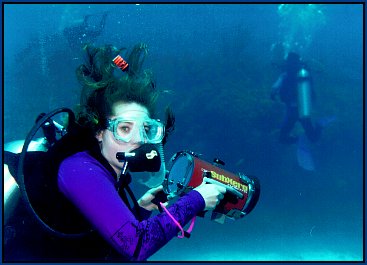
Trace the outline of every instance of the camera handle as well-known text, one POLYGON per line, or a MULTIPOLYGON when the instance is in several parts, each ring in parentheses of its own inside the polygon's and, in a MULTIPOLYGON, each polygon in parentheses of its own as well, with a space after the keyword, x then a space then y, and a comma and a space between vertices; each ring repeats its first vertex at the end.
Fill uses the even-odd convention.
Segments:
POLYGON ((228 185, 222 183, 218 181, 211 178, 205 177, 203 179, 206 183, 215 184, 216 184, 225 188, 226 188, 227 192, 229 192, 237 197, 237 198, 242 199, 243 199, 244 195, 239 191, 235 188, 228 185))

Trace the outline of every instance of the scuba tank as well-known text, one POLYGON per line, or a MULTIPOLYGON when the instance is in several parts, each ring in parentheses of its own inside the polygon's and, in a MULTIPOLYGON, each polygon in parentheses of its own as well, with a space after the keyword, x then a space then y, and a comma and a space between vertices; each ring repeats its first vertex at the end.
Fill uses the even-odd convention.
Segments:
POLYGON ((304 68, 301 68, 297 74, 297 78, 298 82, 297 84, 298 104, 298 109, 299 117, 302 118, 306 118, 310 116, 312 108, 311 103, 311 84, 309 72, 304 68))
MULTIPOLYGON (((14 164, 8 166, 11 160, 18 161, 16 154, 20 153, 24 144, 24 140, 17 140, 4 144, 4 161, 5 161, 3 169, 4 179, 3 178, 4 196, 3 206, 4 212, 4 224, 7 225, 8 219, 12 216, 15 209, 18 204, 21 194, 18 183, 16 180, 16 172, 12 170, 17 166, 14 164)), ((47 151, 47 146, 46 142, 44 138, 39 138, 30 142, 28 147, 28 151, 47 151)))

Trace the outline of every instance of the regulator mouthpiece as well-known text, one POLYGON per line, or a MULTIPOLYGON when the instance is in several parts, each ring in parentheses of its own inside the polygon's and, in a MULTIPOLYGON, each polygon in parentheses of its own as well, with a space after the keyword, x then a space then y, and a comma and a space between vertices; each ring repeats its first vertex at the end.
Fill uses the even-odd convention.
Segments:
POLYGON ((129 64, 119 55, 118 55, 113 59, 113 63, 124 72, 127 71, 129 64))
POLYGON ((143 144, 142 146, 129 152, 116 152, 116 158, 121 162, 129 162, 128 167, 131 172, 158 172, 160 168, 161 164, 161 160, 159 152, 157 148, 152 144, 143 144))

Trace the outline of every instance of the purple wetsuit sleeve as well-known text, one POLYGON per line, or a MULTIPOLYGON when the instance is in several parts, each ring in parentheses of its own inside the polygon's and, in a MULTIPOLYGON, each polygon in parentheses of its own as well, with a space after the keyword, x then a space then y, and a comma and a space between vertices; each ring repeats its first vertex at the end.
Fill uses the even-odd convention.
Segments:
MULTIPOLYGON (((79 208, 82 213, 91 223, 98 232, 123 256, 128 260, 145 260, 163 246, 179 232, 178 228, 166 213, 159 214, 147 220, 139 222, 130 211, 126 205, 119 196, 115 188, 115 180, 107 170, 97 161, 86 153, 79 153, 63 161, 59 169, 58 184, 61 191, 65 196, 79 208), (140 248, 137 257, 133 257, 136 249, 140 243, 140 248)), ((201 195, 197 191, 192 191, 168 208, 170 212, 182 226, 188 223, 196 214, 204 209, 205 203, 201 195)))

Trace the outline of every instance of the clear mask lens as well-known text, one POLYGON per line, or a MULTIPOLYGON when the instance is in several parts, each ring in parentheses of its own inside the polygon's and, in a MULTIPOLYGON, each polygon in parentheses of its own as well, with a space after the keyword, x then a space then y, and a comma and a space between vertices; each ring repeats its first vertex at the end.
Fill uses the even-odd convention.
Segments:
POLYGON ((117 119, 108 120, 108 129, 113 132, 115 139, 116 139, 122 142, 136 142, 156 144, 161 142, 164 136, 164 125, 157 120, 147 118, 141 120, 137 120, 125 118, 115 118, 117 119))

